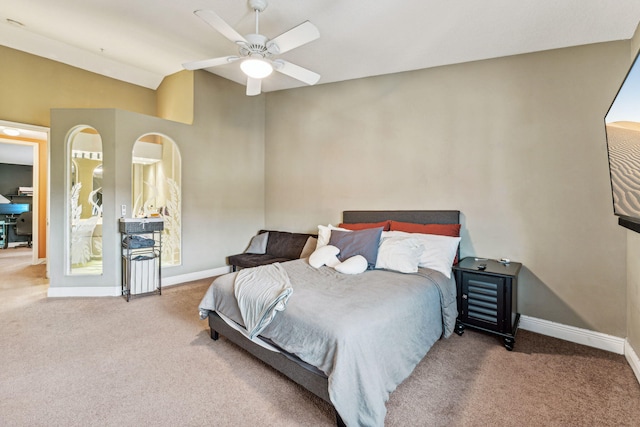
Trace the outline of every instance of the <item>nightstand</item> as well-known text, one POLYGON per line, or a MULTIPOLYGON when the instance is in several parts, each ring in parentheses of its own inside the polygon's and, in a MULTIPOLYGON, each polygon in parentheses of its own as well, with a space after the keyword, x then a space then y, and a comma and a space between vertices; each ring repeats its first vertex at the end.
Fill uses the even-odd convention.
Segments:
POLYGON ((520 316, 517 312, 517 280, 522 264, 517 262, 503 263, 495 260, 466 257, 453 267, 457 286, 458 302, 458 316, 455 332, 459 335, 463 335, 465 327, 481 330, 503 337, 504 345, 509 352, 513 349, 520 316))

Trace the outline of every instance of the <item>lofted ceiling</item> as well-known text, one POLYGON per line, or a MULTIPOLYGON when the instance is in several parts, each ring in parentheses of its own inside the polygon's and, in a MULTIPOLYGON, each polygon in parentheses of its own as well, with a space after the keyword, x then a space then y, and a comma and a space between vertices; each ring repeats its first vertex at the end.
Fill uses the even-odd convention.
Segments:
MULTIPOLYGON (((260 17, 260 33, 272 38, 309 19, 320 31, 320 39, 283 54, 281 58, 321 74, 320 84, 531 52, 602 42, 631 39, 640 21, 640 0, 605 1, 601 0, 496 0, 474 1, 452 0, 351 0, 270 0, 268 7, 260 17)), ((237 54, 237 47, 192 13, 198 9, 211 9, 243 35, 254 32, 255 16, 245 0, 0 0, 0 44, 155 90, 164 77, 182 70, 185 62, 237 54)), ((305 84, 284 75, 275 73, 263 81, 262 92, 298 87, 305 84)), ((207 70, 241 84, 247 80, 236 62, 207 70)))

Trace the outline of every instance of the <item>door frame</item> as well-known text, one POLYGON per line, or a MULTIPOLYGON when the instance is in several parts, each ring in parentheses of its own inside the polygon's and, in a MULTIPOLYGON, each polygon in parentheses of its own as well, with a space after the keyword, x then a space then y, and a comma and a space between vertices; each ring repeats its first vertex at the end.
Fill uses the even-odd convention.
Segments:
MULTIPOLYGON (((33 190, 34 190, 32 204, 33 219, 32 250, 32 264, 46 263, 47 257, 40 259, 38 255, 39 253, 39 238, 40 208, 39 204, 40 196, 40 191, 46 191, 46 204, 47 208, 45 213, 46 235, 46 239, 47 243, 45 253, 48 254, 49 246, 49 206, 50 202, 49 181, 48 176, 46 180, 47 188, 41 190, 39 182, 41 162, 46 162, 48 175, 49 165, 50 129, 46 127, 21 123, 0 120, 0 126, 15 128, 20 130, 40 132, 45 134, 47 147, 45 158, 41 159, 39 155, 39 148, 40 144, 38 140, 27 138, 19 139, 0 134, 0 141, 4 143, 31 146, 33 162, 32 172, 33 190)), ((47 277, 49 277, 48 270, 48 262, 47 265, 47 277)))

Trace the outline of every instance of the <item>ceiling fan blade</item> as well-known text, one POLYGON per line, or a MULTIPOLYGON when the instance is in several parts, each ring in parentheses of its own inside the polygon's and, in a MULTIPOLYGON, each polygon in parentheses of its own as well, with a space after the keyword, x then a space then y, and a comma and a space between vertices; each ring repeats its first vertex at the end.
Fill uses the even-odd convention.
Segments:
POLYGON ((272 61, 276 64, 275 70, 279 72, 301 81, 309 85, 313 85, 318 82, 321 76, 314 72, 307 69, 286 61, 280 59, 272 61))
POLYGON ((262 80, 249 77, 248 76, 247 83, 246 96, 252 96, 259 95, 261 92, 261 84, 262 80))
POLYGON ((248 44, 247 40, 234 29, 219 16, 214 12, 210 10, 197 10, 193 12, 208 24, 219 32, 228 39, 235 43, 243 42, 248 44))
POLYGON ((226 57, 221 57, 204 60, 189 62, 183 64, 183 67, 188 70, 195 70, 217 66, 226 64, 234 61, 240 58, 236 56, 228 56, 226 57))
POLYGON ((316 26, 308 21, 305 22, 287 31, 271 40, 273 42, 278 46, 278 52, 283 53, 303 45, 319 38, 320 34, 316 26))

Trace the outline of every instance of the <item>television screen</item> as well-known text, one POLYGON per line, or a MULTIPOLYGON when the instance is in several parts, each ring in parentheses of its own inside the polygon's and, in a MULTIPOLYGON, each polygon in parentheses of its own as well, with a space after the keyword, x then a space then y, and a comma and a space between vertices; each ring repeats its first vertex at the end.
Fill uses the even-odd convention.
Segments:
POLYGON ((605 117, 605 122, 614 214, 624 218, 640 221, 640 61, 637 56, 605 117))

